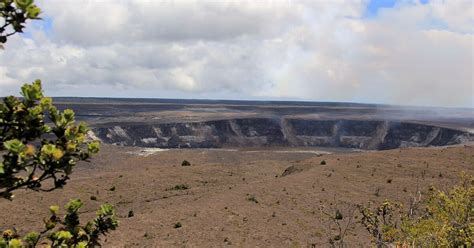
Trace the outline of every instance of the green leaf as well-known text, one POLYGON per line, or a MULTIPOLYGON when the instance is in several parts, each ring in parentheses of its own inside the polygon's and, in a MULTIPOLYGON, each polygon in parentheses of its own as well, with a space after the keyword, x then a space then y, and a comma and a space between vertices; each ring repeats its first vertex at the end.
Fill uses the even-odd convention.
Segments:
POLYGON ((31 84, 24 84, 21 88, 21 93, 27 102, 29 101, 30 102, 34 101, 39 100, 43 97, 42 90, 41 81, 39 80, 37 80, 31 84))
POLYGON ((78 133, 82 133, 83 134, 87 133, 88 129, 86 123, 82 122, 80 122, 78 126, 78 133))
POLYGON ((32 246, 36 244, 37 243, 40 236, 39 237, 39 233, 35 232, 29 232, 26 236, 25 234, 24 240, 28 245, 32 246))
POLYGON ((42 131, 45 133, 50 133, 52 130, 53 129, 49 126, 46 125, 42 126, 42 131))
POLYGON ((88 151, 93 154, 95 154, 99 152, 100 147, 100 143, 96 141, 89 143, 88 146, 88 151))
POLYGON ((43 111, 42 107, 40 106, 34 106, 36 107, 29 108, 28 111, 31 117, 32 116, 33 118, 37 118, 43 111))
POLYGON ((65 241, 69 240, 74 236, 68 231, 59 231, 54 234, 54 237, 59 240, 65 240, 65 241))
POLYGON ((53 158, 56 160, 60 160, 63 157, 64 153, 62 150, 55 145, 49 144, 45 144, 41 149, 41 151, 42 155, 53 158))
POLYGON ((65 109, 63 112, 63 114, 64 118, 67 123, 74 122, 74 118, 75 114, 73 110, 69 109, 65 109))
POLYGON ((45 224, 45 226, 46 230, 50 230, 54 228, 55 228, 56 224, 55 222, 54 222, 50 219, 49 219, 44 222, 45 224))
POLYGON ((49 207, 50 212, 54 215, 55 215, 57 214, 59 210, 59 206, 55 205, 53 205, 49 207))
POLYGON ((50 118, 58 127, 59 124, 60 114, 56 107, 55 106, 52 106, 49 108, 50 118))
POLYGON ((21 152, 25 149, 25 146, 20 140, 16 139, 12 139, 14 140, 5 141, 3 144, 4 147, 9 151, 17 154, 21 152))
POLYGON ((31 5, 26 8, 27 16, 30 19, 38 19, 39 14, 41 13, 41 9, 34 5, 31 5))
POLYGON ((65 208, 69 214, 70 213, 77 212, 83 205, 83 204, 80 199, 72 199, 66 204, 65 208))
POLYGON ((8 245, 6 240, 4 240, 1 236, 0 239, 0 248, 8 248, 8 245))
POLYGON ((8 246, 9 244, 9 248, 22 248, 23 246, 23 244, 21 240, 19 239, 12 239, 11 241, 10 239, 8 246))
POLYGON ((43 97, 40 101, 40 105, 43 109, 47 109, 52 106, 52 98, 48 97, 43 97))
POLYGON ((115 208, 110 204, 106 204, 108 203, 101 205, 98 211, 97 210, 97 215, 99 216, 103 216, 114 215, 115 213, 115 208))
POLYGON ((0 174, 4 174, 5 173, 4 169, 4 165, 1 161, 0 164, 0 174))
POLYGON ((45 144, 47 145, 43 145, 41 149, 42 154, 49 156, 52 156, 54 153, 56 149, 56 145, 50 144, 45 144))
POLYGON ((75 248, 86 248, 87 246, 88 245, 86 241, 82 241, 78 243, 75 245, 75 248))
POLYGON ((33 3, 33 0, 16 0, 14 1, 17 7, 23 9, 25 9, 33 3))

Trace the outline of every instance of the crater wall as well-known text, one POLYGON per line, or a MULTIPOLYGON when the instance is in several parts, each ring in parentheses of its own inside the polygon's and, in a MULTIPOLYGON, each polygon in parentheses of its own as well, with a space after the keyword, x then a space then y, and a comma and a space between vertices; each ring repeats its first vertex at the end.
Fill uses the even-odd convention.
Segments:
POLYGON ((281 146, 334 147, 352 148, 372 150, 382 150, 403 147, 415 147, 440 146, 460 144, 473 139, 472 134, 459 130, 417 123, 390 121, 364 120, 318 120, 291 118, 239 118, 232 119, 205 121, 149 124, 123 123, 93 128, 95 135, 104 142, 120 145, 165 148, 210 148, 233 147, 260 147, 281 146))

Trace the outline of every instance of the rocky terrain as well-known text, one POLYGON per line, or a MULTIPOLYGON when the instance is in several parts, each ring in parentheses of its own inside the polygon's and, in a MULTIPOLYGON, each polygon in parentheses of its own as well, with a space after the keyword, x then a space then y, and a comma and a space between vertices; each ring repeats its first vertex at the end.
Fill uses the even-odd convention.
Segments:
POLYGON ((188 100, 120 99, 101 99, 61 98, 57 100, 62 108, 73 108, 77 113, 78 118, 90 123, 97 138, 107 143, 130 146, 169 148, 211 148, 234 147, 336 147, 375 150, 383 150, 404 147, 419 147, 452 145, 465 143, 474 140, 474 109, 452 109, 390 106, 382 105, 339 103, 232 101, 188 100))
POLYGON ((42 229, 42 219, 48 216, 48 207, 53 204, 63 205, 71 198, 81 198, 85 203, 80 218, 92 218, 98 205, 107 202, 116 206, 120 223, 119 228, 103 240, 104 247, 328 247, 328 237, 334 237, 336 230, 325 213, 339 210, 347 221, 352 220, 344 239, 347 247, 369 247, 370 235, 359 225, 360 217, 356 211, 357 204, 379 204, 387 198, 408 204, 419 190, 425 200, 430 187, 446 188, 459 181, 461 172, 474 175, 474 148, 472 143, 474 123, 473 109, 406 108, 376 105, 329 103, 201 101, 197 100, 144 100, 63 98, 56 100, 61 108, 71 108, 76 111, 78 120, 87 122, 95 133, 90 135, 103 141, 101 152, 91 162, 78 164, 65 188, 51 192, 17 191, 14 201, 0 200, 0 229, 14 228, 20 233, 42 229), (183 159, 189 161, 190 166, 182 166, 183 159))
MULTIPOLYGON (((180 149, 162 150, 103 145, 101 153, 89 163, 79 164, 65 188, 51 192, 18 191, 14 201, 0 200, 0 228, 16 228, 20 233, 30 230, 41 230, 43 218, 48 217, 50 204, 65 204, 69 198, 81 198, 86 204, 81 213, 84 219, 91 218, 99 205, 105 201, 117 206, 120 226, 104 240, 104 247, 328 247, 328 235, 335 235, 328 218, 323 212, 338 209, 347 217, 357 204, 379 203, 388 198, 409 204, 418 189, 423 192, 422 199, 426 199, 430 185, 444 189, 457 182, 462 172, 474 175, 474 147, 467 146, 393 149, 386 151, 349 152, 351 150, 278 148, 254 149, 180 149), (190 162, 192 166, 180 166, 185 159, 190 162)), ((358 223, 360 216, 356 215, 345 239, 347 247, 369 247, 370 240, 368 234, 358 223)))
POLYGON ((210 148, 233 147, 265 147, 270 146, 289 147, 336 147, 379 150, 392 149, 401 147, 436 146, 454 145, 469 141, 471 137, 469 133, 458 130, 414 123, 382 121, 344 120, 273 119, 261 118, 244 118, 237 119, 182 123, 169 123, 149 125, 145 124, 125 125, 117 125, 109 127, 98 127, 94 128, 95 135, 104 142, 114 144, 132 146, 170 148, 210 148))

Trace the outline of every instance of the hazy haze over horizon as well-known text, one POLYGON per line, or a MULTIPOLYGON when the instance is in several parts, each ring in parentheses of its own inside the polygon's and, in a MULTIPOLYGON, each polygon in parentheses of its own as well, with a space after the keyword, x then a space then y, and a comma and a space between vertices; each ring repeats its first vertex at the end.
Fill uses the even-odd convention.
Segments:
POLYGON ((42 79, 46 93, 51 96, 120 97, 274 100, 329 101, 474 108, 474 2, 467 0, 441 1, 348 0, 280 1, 158 1, 144 0, 116 1, 108 0, 100 1, 84 0, 48 1, 36 1, 43 11, 43 20, 30 22, 24 34, 11 37, 0 55, 0 95, 17 94, 22 83, 30 82, 37 78, 42 79))

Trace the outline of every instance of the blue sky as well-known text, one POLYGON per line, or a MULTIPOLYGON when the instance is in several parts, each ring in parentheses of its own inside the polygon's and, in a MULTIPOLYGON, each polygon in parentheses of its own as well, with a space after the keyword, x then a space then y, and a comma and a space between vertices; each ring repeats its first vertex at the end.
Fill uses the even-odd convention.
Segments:
POLYGON ((372 16, 376 16, 380 8, 391 8, 395 6, 396 0, 371 0, 367 5, 366 12, 367 10, 367 16, 374 17, 372 16))
MULTIPOLYGON (((408 2, 406 1, 386 0, 370 0, 366 7, 366 17, 375 17, 380 10, 386 8, 393 8, 397 3, 408 2)), ((429 3, 429 0, 414 0, 415 3, 419 2, 417 3, 425 4, 429 3)))

